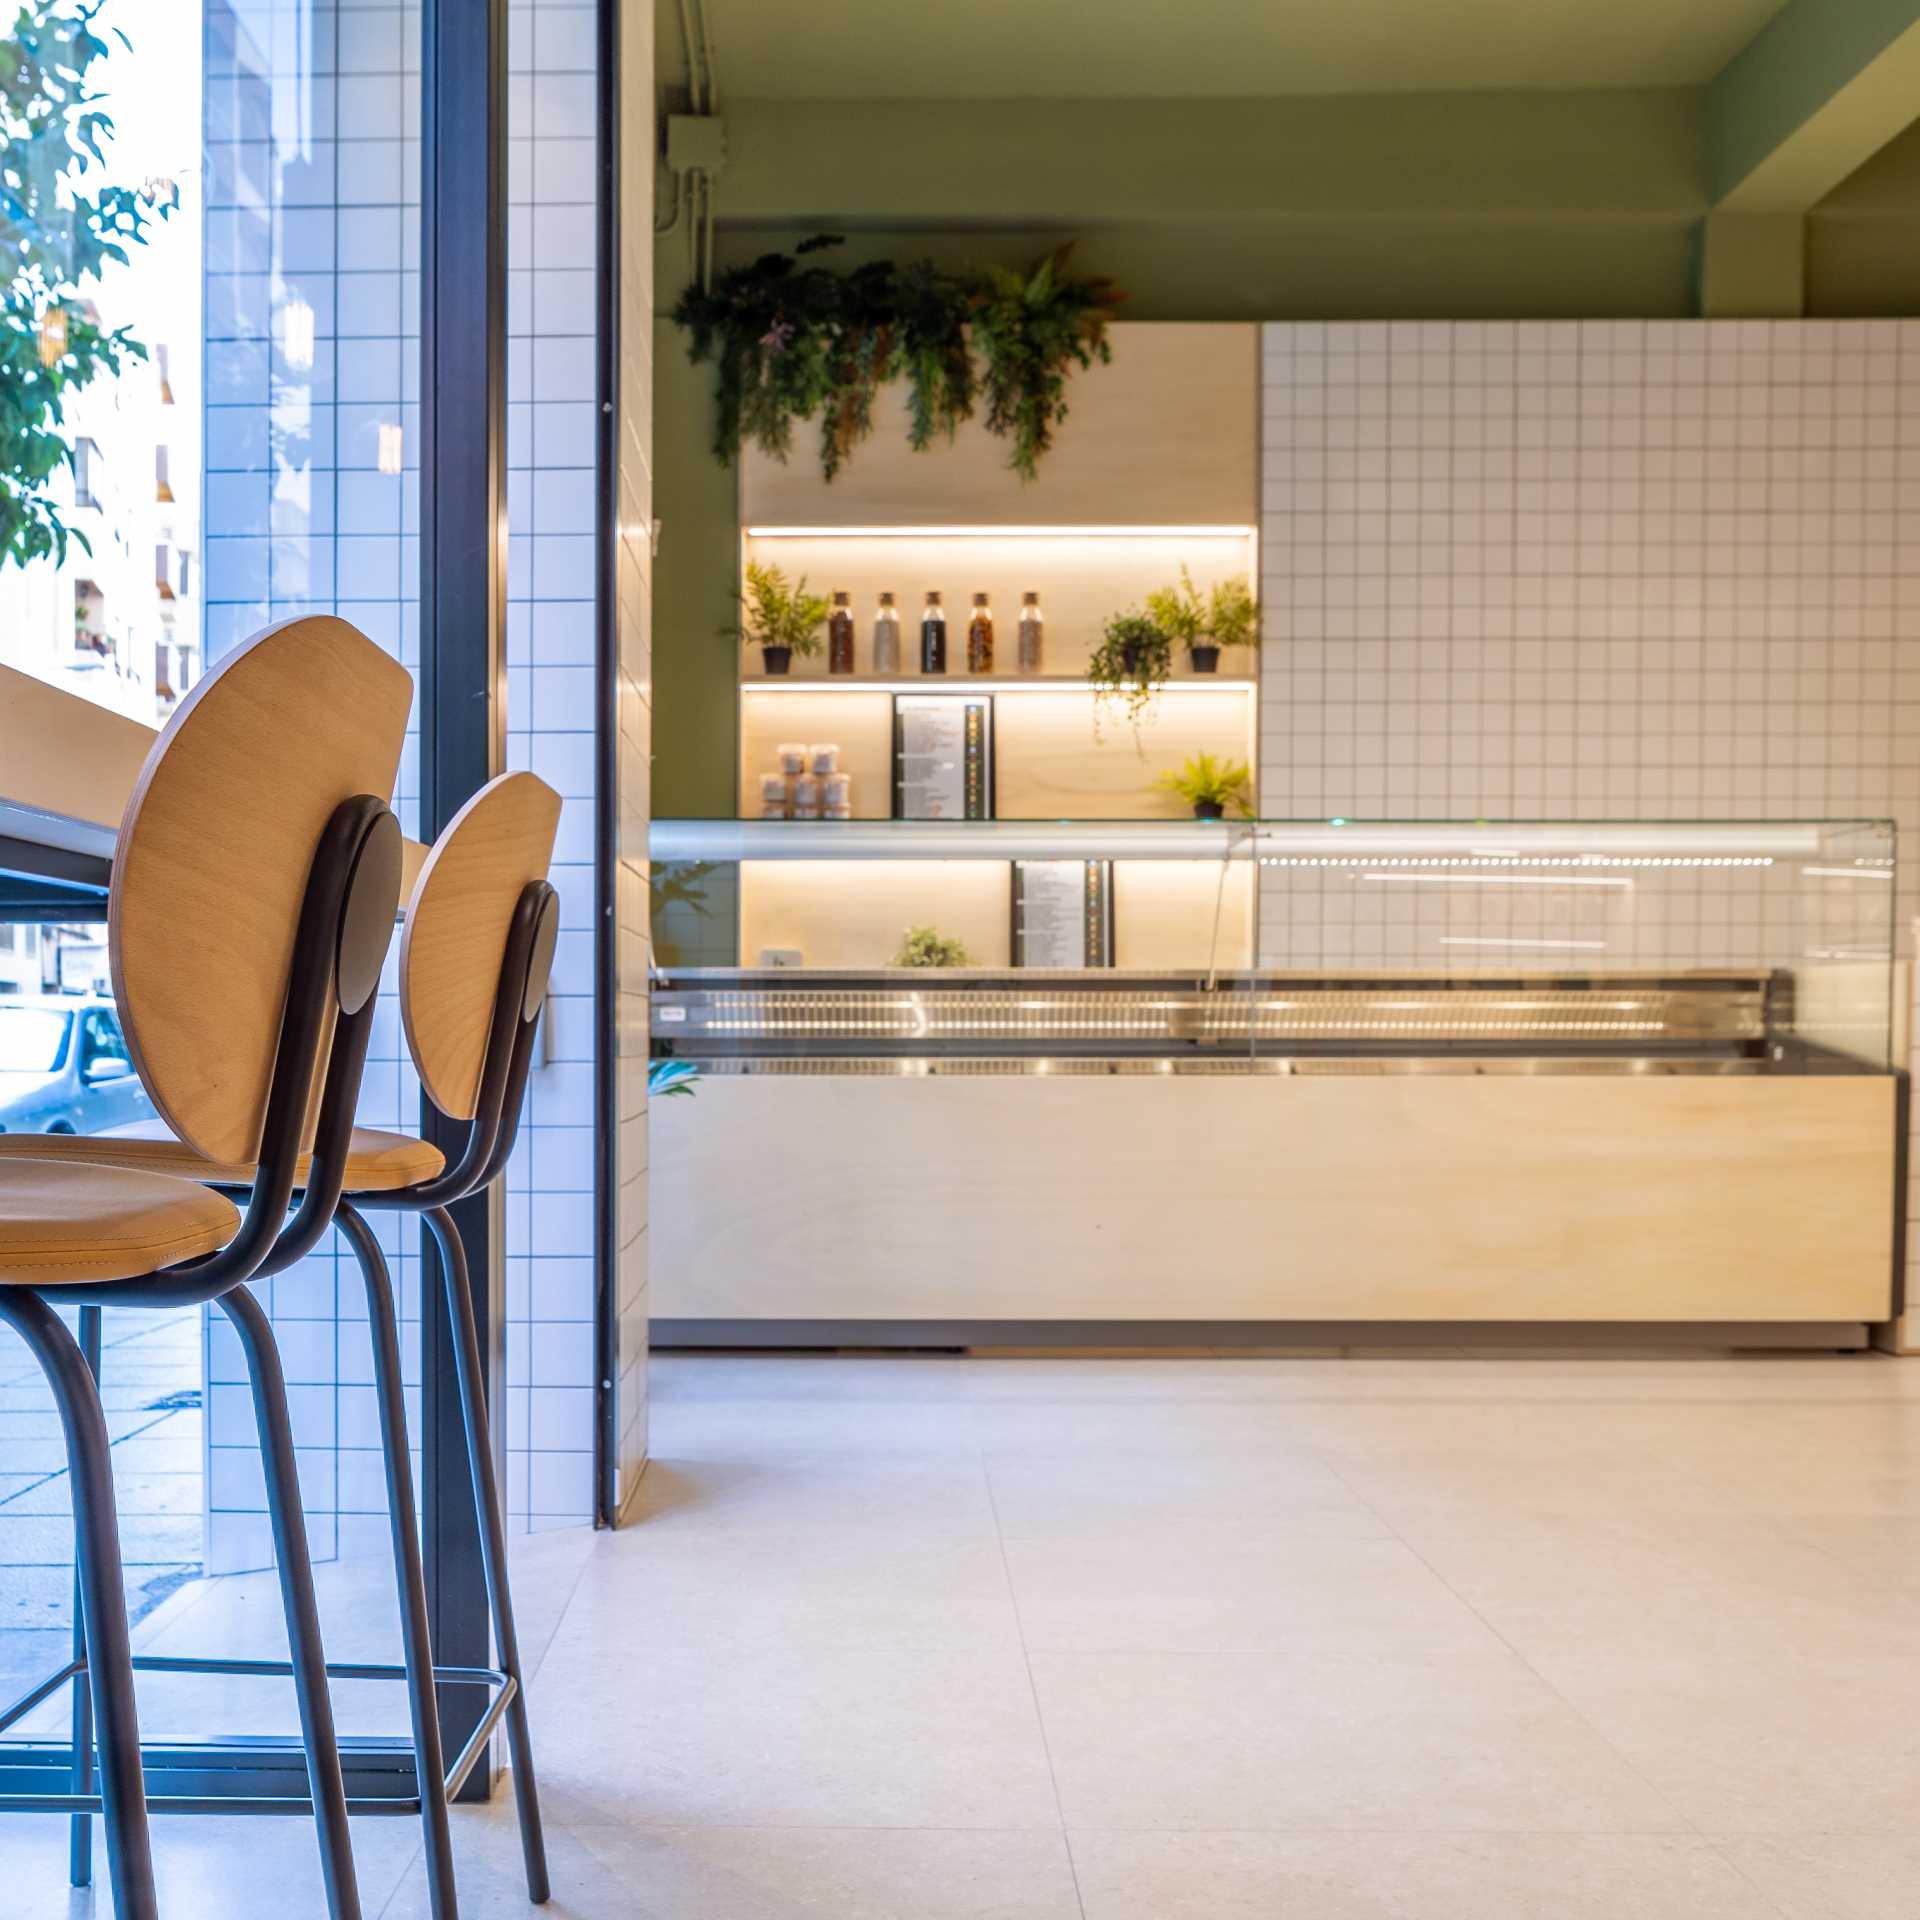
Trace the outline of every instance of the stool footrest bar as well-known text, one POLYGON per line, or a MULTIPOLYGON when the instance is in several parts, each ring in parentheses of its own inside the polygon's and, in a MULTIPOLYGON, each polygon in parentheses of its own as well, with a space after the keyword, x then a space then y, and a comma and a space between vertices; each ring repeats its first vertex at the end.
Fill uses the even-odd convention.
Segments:
POLYGON ((76 1657, 65 1666, 49 1675, 0 1713, 0 1732, 4 1731, 58 1690, 62 1686, 86 1670, 84 1658, 76 1657))
MULTIPOLYGON (((497 1669, 434 1666, 431 1674, 440 1683, 484 1685, 497 1690, 446 1778, 445 1791, 450 1799, 459 1793, 519 1690, 513 1677, 497 1669)), ((148 1796, 145 1803, 152 1815, 313 1815, 311 1797, 290 1795, 148 1796)), ((246 1677, 291 1678, 291 1662, 204 1657, 136 1655, 131 1662, 135 1672, 209 1674, 246 1677)), ((104 1808, 99 1793, 0 1793, 0 1813, 99 1814, 104 1808)), ((85 1659, 77 1659, 40 1682, 0 1719, 0 1731, 87 1670, 85 1659)), ((350 1815, 420 1814, 422 1799, 417 1795, 347 1799, 350 1815)), ((401 1665, 329 1662, 325 1670, 330 1679, 398 1681, 407 1677, 401 1665)))
MULTIPOLYGON (((134 1671, 233 1675, 248 1677, 289 1678, 293 1670, 290 1662, 212 1657, 136 1655, 133 1660, 134 1671)), ((403 1666, 389 1664, 328 1662, 325 1671, 331 1679, 401 1681, 407 1676, 403 1666)), ((510 1676, 497 1669, 443 1666, 432 1667, 434 1679, 451 1684, 511 1685, 510 1676)), ((35 1704, 62 1681, 85 1669, 78 1661, 33 1695, 35 1704)))

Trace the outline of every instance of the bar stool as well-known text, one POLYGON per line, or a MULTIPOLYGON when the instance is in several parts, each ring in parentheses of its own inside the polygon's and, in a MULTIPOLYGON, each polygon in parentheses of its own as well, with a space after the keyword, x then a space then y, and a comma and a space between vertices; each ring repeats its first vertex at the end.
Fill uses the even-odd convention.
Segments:
MULTIPOLYGON (((401 936, 400 985, 404 1029, 425 1091, 441 1112, 468 1129, 453 1168, 432 1144, 400 1134, 355 1127, 345 1146, 345 1192, 333 1216, 364 1274, 402 1632, 403 1666, 333 1667, 336 1677, 405 1679, 407 1686, 433 1920, 455 1920, 457 1900, 447 1809, 505 1719, 529 1900, 542 1905, 550 1891, 470 1276, 450 1204, 482 1190, 500 1175, 514 1145, 557 936, 558 900, 546 876, 560 816, 561 797, 530 773, 500 776, 473 796, 436 841, 416 883, 401 936), (497 1664, 493 1669, 435 1666, 433 1659, 409 1459, 398 1330, 390 1275, 365 1210, 422 1213, 440 1255, 497 1664), (445 1761, 436 1683, 489 1686, 490 1703, 451 1766, 445 1761)), ((257 1176, 253 1167, 198 1154, 161 1121, 61 1142, 71 1157, 189 1178, 242 1195, 257 1176)), ((412 1811, 410 1799, 369 1804, 365 1811, 412 1811)))
POLYGON ((132 1656, 122 1580, 109 1443, 96 1383, 99 1313, 106 1306, 165 1308, 218 1302, 239 1336, 253 1392, 291 1659, 271 1669, 295 1681, 310 1797, 269 1804, 314 1814, 332 1920, 361 1916, 284 1383, 268 1320, 244 1283, 290 1266, 330 1223, 345 1172, 346 1144, 399 890, 402 838, 384 799, 396 774, 412 692, 407 672, 343 621, 314 617, 271 628, 225 658, 182 702, 148 756, 118 834, 109 901, 109 947, 115 995, 132 1062, 150 1097, 178 1135, 214 1157, 244 1157, 260 1169, 243 1215, 224 1195, 161 1174, 46 1155, 48 1138, 7 1135, 0 1159, 0 1317, 26 1340, 45 1374, 62 1419, 73 1486, 78 1612, 74 1660, 0 1715, 0 1732, 68 1682, 74 1684, 72 1793, 0 1795, 0 1811, 67 1811, 74 1816, 73 1877, 87 1878, 91 1814, 103 1814, 116 1912, 125 1920, 159 1920, 147 1814, 244 1811, 234 1800, 146 1796, 133 1681, 135 1670, 202 1666, 132 1656), (80 1307, 80 1340, 59 1319, 54 1302, 80 1307), (90 1746, 97 1740, 100 1782, 92 1791, 90 1746), (303 1158, 305 1194, 288 1218, 303 1158))
MULTIPOLYGON (((421 1213, 437 1248, 453 1343, 500 1690, 445 1778, 445 1796, 456 1794, 504 1715, 529 1901, 544 1905, 550 1889, 475 1313, 464 1247, 449 1207, 499 1179, 514 1147, 557 941, 560 902, 547 878, 560 817, 561 797, 531 773, 509 773, 487 784, 467 802, 435 843, 415 885, 401 936, 400 989, 404 1029, 424 1091, 442 1115, 467 1127, 454 1166, 411 1184, 356 1179, 352 1165, 336 1218, 366 1277, 370 1301, 379 1297, 391 1319, 391 1287, 377 1240, 361 1210, 421 1213)), ((388 1449, 394 1512, 411 1496, 396 1363, 388 1362, 380 1394, 400 1411, 395 1444, 388 1449)), ((433 1920, 455 1920, 451 1866, 434 1879, 431 1843, 427 1862, 433 1920)), ((401 1603, 416 1614, 407 1642, 427 1649, 427 1626, 417 1564, 401 1603)), ((445 1829, 444 1795, 427 1818, 445 1829)))

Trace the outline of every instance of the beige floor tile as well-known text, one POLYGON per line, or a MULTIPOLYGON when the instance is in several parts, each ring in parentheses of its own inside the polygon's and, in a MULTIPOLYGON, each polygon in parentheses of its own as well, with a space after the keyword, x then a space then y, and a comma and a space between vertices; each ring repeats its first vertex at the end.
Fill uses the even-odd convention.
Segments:
POLYGON ((1183 1528, 1227 1523, 1287 1526, 1306 1536, 1382 1539, 1387 1530, 1331 1469, 1303 1449, 1205 1446, 1153 1447, 1143 1442, 1129 1449, 1080 1447, 989 1451, 985 1461, 994 1510, 1003 1536, 1061 1538, 1076 1534, 1164 1528, 1172 1541, 1183 1528))
POLYGON ((1413 1535, 1422 1559, 1508 1643, 1524 1655, 1639 1654, 1659 1661, 1691 1656, 1719 1662, 1740 1651, 1757 1660, 1821 1649, 1848 1649, 1902 1634, 1920 1613, 1920 1538, 1910 1531, 1889 1541, 1881 1521, 1798 1522, 1772 1517, 1729 1516, 1643 1521, 1630 1532, 1614 1525, 1551 1517, 1523 1530, 1467 1536, 1413 1535))
MULTIPOLYGON (((292 1817, 204 1818, 167 1817, 150 1822, 161 1915, 206 1920, 303 1920, 326 1913, 317 1842, 310 1822, 292 1817)), ((95 1887, 81 1892, 68 1886, 67 1820, 33 1815, 0 1815, 0 1912, 10 1920, 112 1920, 105 1845, 95 1830, 95 1887)), ((418 1847, 416 1823, 409 1819, 358 1819, 351 1824, 357 1883, 366 1915, 378 1916, 402 1883, 418 1847)))
POLYGON ((610 1641, 643 1620, 649 1645, 722 1653, 732 1647, 772 1646, 830 1650, 1019 1650, 1020 1636, 1001 1546, 988 1536, 955 1538, 938 1529, 877 1539, 871 1530, 789 1530, 774 1522, 764 1529, 720 1529, 701 1535, 696 1551, 686 1551, 685 1539, 640 1526, 609 1540, 575 1590, 571 1620, 606 1629, 610 1641))
POLYGON ((1326 1448, 1321 1456, 1351 1492, 1395 1532, 1416 1540, 1427 1535, 1491 1531, 1536 1517, 1625 1518, 1631 1520, 1719 1515, 1727 1509, 1723 1498, 1674 1459, 1642 1464, 1616 1449, 1567 1453, 1550 1459, 1515 1449, 1507 1458, 1409 1449, 1397 1457, 1360 1459, 1326 1448))
POLYGON ((656 1349, 649 1361, 649 1396, 656 1409, 683 1402, 714 1399, 772 1404, 785 1400, 817 1404, 833 1399, 853 1403, 901 1400, 970 1402, 978 1392, 980 1367, 963 1357, 900 1353, 795 1355, 771 1353, 685 1354, 656 1349))
POLYGON ((1793 1920, 1910 1920, 1920 1908, 1920 1836, 1788 1834, 1718 1842, 1719 1849, 1765 1897, 1793 1920))
POLYGON ((1025 1644, 1037 1652, 1369 1653, 1415 1658, 1450 1651, 1497 1652, 1500 1644, 1484 1623, 1404 1545, 1393 1540, 1320 1538, 1282 1522, 1182 1527, 1177 1552, 1158 1534, 1143 1532, 1010 1537, 1004 1545, 1025 1644))
MULTIPOLYGON (((1080 1913, 1064 1839, 1059 1832, 652 1829, 560 1826, 549 1830, 553 1920, 1079 1920, 1080 1913)), ((462 1920, 527 1920, 517 1841, 510 1824, 462 1818, 453 1836, 461 1866, 462 1920)), ((381 1920, 429 1920, 423 1878, 417 1865, 381 1920)))
POLYGON ((1047 1828, 1058 1824, 1058 1811, 1025 1662, 1017 1652, 869 1651, 857 1654, 758 1646, 726 1651, 675 1648, 647 1637, 642 1620, 631 1616, 617 1627, 568 1622, 550 1652, 530 1696, 542 1789, 556 1818, 583 1824, 623 1820, 637 1825, 1047 1828))
POLYGON ((1773 1648, 1760 1657, 1736 1648, 1718 1659, 1699 1654, 1665 1660, 1630 1654, 1577 1654, 1536 1657, 1535 1669, 1705 1833, 1746 1835, 1801 1831, 1889 1835, 1911 1830, 1920 1795, 1920 1681, 1898 1657, 1851 1647, 1793 1655, 1773 1648))
MULTIPOLYGON (((1344 1358, 661 1357, 653 1367, 656 1458, 625 1533, 552 1535, 516 1546, 523 1638, 541 1658, 530 1692, 563 1920, 1074 1920, 1119 1920, 1905 1920, 1920 1908, 1920 1692, 1897 1656, 1920 1612, 1920 1367, 1874 1357, 1404 1354, 1344 1358)), ((166 1907, 209 1920, 319 1912, 317 1856, 303 1822, 157 1822, 166 1907)), ((278 1587, 264 1575, 172 1601, 146 1627, 172 1650, 280 1651, 278 1587)), ((69 1907, 62 1821, 6 1818, 0 1915, 100 1920, 105 1902, 69 1907)), ((506 1801, 456 1816, 467 1920, 528 1914, 506 1801)), ((147 1682, 155 1726, 291 1726, 285 1685, 147 1682)), ((396 1636, 383 1565, 320 1569, 334 1657, 390 1657, 396 1636)), ((412 1820, 357 1822, 369 1919, 425 1920, 412 1820)), ((405 1726, 399 1689, 342 1686, 342 1725, 395 1733, 405 1726)))
POLYGON ((1271 1453, 1310 1455, 1301 1409, 1268 1393, 1245 1398, 1172 1399, 1144 1407, 1137 1399, 988 1399, 968 1409, 968 1419, 980 1446, 995 1459, 1024 1454, 1054 1455, 1091 1449, 1136 1453, 1145 1450, 1211 1454, 1218 1461, 1254 1458, 1271 1453))
POLYGON ((724 1460, 655 1455, 641 1480, 630 1522, 662 1537, 728 1530, 863 1530, 882 1540, 910 1534, 993 1540, 996 1529, 985 1473, 977 1459, 936 1459, 856 1453, 786 1456, 771 1450, 756 1459, 724 1460))
POLYGON ((912 1382, 900 1380, 901 1398, 856 1398, 849 1395, 768 1399, 708 1397, 672 1399, 654 1405, 648 1433, 655 1458, 692 1461, 759 1460, 805 1454, 972 1457, 979 1452, 971 1402, 938 1396, 923 1399, 907 1397, 912 1382))
POLYGON ((1074 1831, 1069 1837, 1086 1920, 1363 1920, 1776 1920, 1775 1909, 1703 1841, 1643 1835, 1319 1836, 1252 1834, 1150 1834, 1074 1831))
POLYGON ((1520 1662, 1509 1655, 1447 1655, 1419 1662, 1341 1655, 1321 1657, 1033 1654, 1032 1667, 1064 1814, 1068 1827, 1312 1831, 1671 1831, 1683 1824, 1674 1809, 1520 1662))

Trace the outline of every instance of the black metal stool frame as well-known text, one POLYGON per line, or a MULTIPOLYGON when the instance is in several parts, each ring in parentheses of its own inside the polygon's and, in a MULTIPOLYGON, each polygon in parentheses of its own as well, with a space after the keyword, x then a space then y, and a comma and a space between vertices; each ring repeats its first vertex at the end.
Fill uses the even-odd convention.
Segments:
MULTIPOLYGON (((544 1905, 550 1887, 506 1558, 506 1534, 492 1458, 482 1361, 465 1250, 448 1207, 498 1179, 514 1146, 557 934, 558 900, 550 884, 540 880, 524 888, 509 927, 473 1121, 458 1161, 433 1180, 404 1189, 339 1198, 332 1219, 354 1253, 366 1285, 372 1356, 402 1629, 403 1664, 330 1663, 324 1671, 334 1679, 405 1681, 416 1756, 417 1793, 345 1801, 350 1814, 421 1816, 430 1907, 435 1920, 457 1920, 457 1897, 448 1810, 505 1719, 529 1900, 544 1905), (440 1254, 488 1598, 499 1665, 491 1669, 434 1665, 409 1453, 398 1324, 389 1269, 363 1209, 422 1213, 440 1254), (445 1761, 437 1703, 437 1685, 478 1685, 490 1689, 489 1704, 450 1767, 445 1761)), ((138 1656, 135 1670, 287 1676, 289 1663, 138 1656)), ((227 1812, 305 1812, 312 1807, 305 1799, 255 1797, 189 1804, 227 1812)), ((275 1270, 308 1251, 328 1222, 317 1217, 308 1229, 289 1228, 290 1252, 274 1255, 275 1270)), ((353 1130, 350 1109, 331 1108, 321 1126, 342 1160, 353 1130)), ((221 1190, 244 1197, 250 1189, 227 1186, 221 1190)))
POLYGON ((353 1113, 371 1033, 374 996, 398 904, 402 838, 386 803, 365 794, 336 808, 316 850, 302 904, 261 1142, 260 1169, 234 1240, 202 1260, 132 1280, 62 1285, 48 1292, 82 1310, 77 1341, 38 1289, 0 1286, 0 1318, 23 1336, 47 1377, 66 1435, 73 1492, 78 1598, 74 1658, 0 1713, 1 1733, 69 1681, 74 1683, 72 1793, 0 1794, 0 1812, 64 1811, 73 1815, 70 1878, 79 1886, 91 1879, 91 1814, 104 1816, 115 1910, 126 1920, 159 1920, 147 1814, 308 1813, 314 1816, 331 1920, 362 1920, 284 1380, 269 1322, 244 1283, 283 1271, 310 1250, 333 1219, 346 1172, 353 1113), (97 1390, 100 1308, 198 1305, 217 1302, 234 1327, 249 1366, 291 1661, 260 1663, 133 1657, 125 1605, 108 1436, 97 1390), (311 1793, 305 1798, 146 1796, 133 1681, 135 1671, 266 1672, 294 1679, 311 1793), (299 1206, 291 1207, 314 1077, 333 1021, 312 1163, 299 1206), (90 1750, 99 1749, 100 1790, 92 1791, 90 1750))
MULTIPOLYGON (((435 1920, 455 1920, 456 1894, 447 1835, 447 1802, 459 1792, 504 1717, 529 1901, 545 1904, 550 1888, 506 1555, 506 1535, 492 1453, 482 1360, 465 1250, 448 1206, 485 1188, 501 1175, 515 1142, 557 935, 558 898, 542 879, 524 887, 509 925, 473 1118, 457 1161, 435 1179, 397 1190, 353 1194, 340 1202, 335 1219, 363 1269, 374 1326, 373 1355, 403 1620, 404 1669, 383 1669, 381 1677, 406 1677, 414 1713, 431 1911, 435 1920), (448 1312, 498 1669, 434 1668, 410 1478, 391 1282, 379 1246, 362 1209, 421 1213, 436 1244, 448 1312), (452 1766, 443 1772, 435 1684, 492 1682, 498 1690, 452 1766)), ((410 1802, 385 1802, 380 1810, 406 1810, 410 1802)))

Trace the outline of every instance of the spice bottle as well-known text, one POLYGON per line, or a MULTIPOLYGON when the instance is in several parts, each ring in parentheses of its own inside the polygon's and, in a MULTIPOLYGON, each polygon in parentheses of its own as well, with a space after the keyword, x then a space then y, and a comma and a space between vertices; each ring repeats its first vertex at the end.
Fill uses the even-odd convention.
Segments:
POLYGON ((834 592, 828 622, 828 637, 829 673, 834 674, 851 674, 855 671, 854 624, 847 592, 834 592))
POLYGON ((1043 671, 1044 644, 1044 623, 1037 592, 1029 591, 1024 594, 1017 631, 1017 668, 1022 675, 1037 675, 1043 671))
POLYGON ((992 673, 994 666, 994 642, 993 619, 986 593, 976 593, 973 597, 973 608, 968 629, 968 669, 970 673, 992 673))
POLYGON ((897 675, 901 670, 900 644, 901 634, 900 619, 893 592, 881 592, 874 620, 872 634, 873 659, 872 670, 876 675, 897 675))
POLYGON ((943 674, 947 671, 946 650, 946 620, 940 592, 929 591, 921 622, 921 656, 920 667, 923 674, 943 674))

